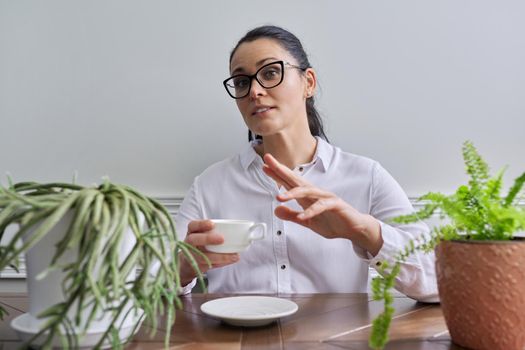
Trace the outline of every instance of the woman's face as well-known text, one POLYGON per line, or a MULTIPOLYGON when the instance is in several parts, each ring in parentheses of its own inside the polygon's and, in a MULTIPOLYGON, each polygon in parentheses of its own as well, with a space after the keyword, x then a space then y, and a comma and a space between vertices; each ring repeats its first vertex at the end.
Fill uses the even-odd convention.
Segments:
MULTIPOLYGON (((311 96, 314 92, 316 80, 314 71, 310 68, 304 72, 299 69, 291 67, 285 64, 283 81, 276 87, 268 89, 263 88, 255 79, 252 80, 249 95, 236 100, 239 109, 247 126, 253 133, 263 136, 270 136, 278 134, 292 135, 298 132, 309 132, 305 103, 307 96, 311 96)), ((277 41, 270 39, 258 39, 251 42, 245 42, 238 47, 230 63, 230 69, 231 75, 242 74, 252 75, 262 66, 277 61, 284 61, 298 67, 297 61, 277 41)))

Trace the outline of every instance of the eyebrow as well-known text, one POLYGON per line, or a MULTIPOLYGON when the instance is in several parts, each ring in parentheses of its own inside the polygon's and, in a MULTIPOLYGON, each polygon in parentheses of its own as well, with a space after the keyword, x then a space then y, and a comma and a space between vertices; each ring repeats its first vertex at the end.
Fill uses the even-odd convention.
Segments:
MULTIPOLYGON (((272 57, 267 57, 269 58, 265 58, 256 62, 256 67, 257 67, 261 65, 267 61, 270 60, 279 60, 278 58, 272 57)), ((243 68, 242 67, 238 67, 230 73, 233 75, 237 73, 241 73, 245 72, 243 68)))

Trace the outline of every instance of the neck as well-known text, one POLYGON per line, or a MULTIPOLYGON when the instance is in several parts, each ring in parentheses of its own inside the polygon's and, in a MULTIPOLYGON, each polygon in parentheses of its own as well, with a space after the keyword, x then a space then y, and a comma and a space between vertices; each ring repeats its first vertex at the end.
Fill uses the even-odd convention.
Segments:
POLYGON ((309 134, 304 137, 288 137, 278 133, 277 135, 265 136, 262 144, 256 147, 256 152, 262 157, 264 154, 269 153, 276 158, 279 162, 292 169, 299 165, 311 162, 314 156, 316 150, 317 144, 316 138, 309 134))

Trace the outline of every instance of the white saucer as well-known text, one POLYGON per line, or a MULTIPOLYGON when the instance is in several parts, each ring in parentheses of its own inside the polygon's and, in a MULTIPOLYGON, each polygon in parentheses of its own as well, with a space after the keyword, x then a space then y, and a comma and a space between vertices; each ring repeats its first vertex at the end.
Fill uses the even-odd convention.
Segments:
POLYGON ((224 322, 236 326, 243 326, 250 327, 266 325, 280 318, 294 314, 298 309, 297 304, 290 300, 273 297, 263 296, 237 296, 217 299, 207 302, 201 305, 201 311, 207 315, 221 319, 224 322))
MULTIPOLYGON (((35 324, 41 323, 40 320, 36 319, 28 313, 23 314, 18 316, 11 321, 11 326, 17 333, 20 339, 24 342, 29 341, 39 331, 39 327, 35 327, 35 324)), ((98 328, 89 330, 78 341, 78 349, 92 349, 98 342, 105 332, 105 329, 98 328)), ((130 326, 122 327, 119 331, 119 337, 122 343, 124 342, 131 336, 136 322, 132 322, 130 326)), ((63 345, 58 336, 53 339, 52 346, 53 348, 62 349, 63 345)), ((44 334, 36 339, 30 344, 38 346, 41 345, 45 340, 46 335, 44 334)), ((111 343, 105 342, 102 347, 102 349, 111 348, 111 343)), ((135 329, 137 330, 140 328, 140 324, 135 329)), ((132 314, 132 311, 128 316, 132 314)))

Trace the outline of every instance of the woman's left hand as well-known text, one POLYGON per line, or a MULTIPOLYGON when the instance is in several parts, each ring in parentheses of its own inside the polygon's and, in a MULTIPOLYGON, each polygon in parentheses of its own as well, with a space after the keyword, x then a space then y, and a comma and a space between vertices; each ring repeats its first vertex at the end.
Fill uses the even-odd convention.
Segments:
POLYGON ((284 206, 278 206, 275 211, 276 216, 283 220, 291 221, 304 226, 327 238, 346 238, 351 240, 356 244, 369 251, 372 255, 376 255, 383 243, 381 235, 380 223, 370 215, 361 213, 346 202, 331 192, 325 191, 314 186, 277 161, 271 154, 264 154, 265 163, 263 167, 264 172, 278 183, 286 188, 287 192, 278 195, 277 199, 282 202, 286 202, 290 200, 296 200, 303 209, 302 213, 284 206))

